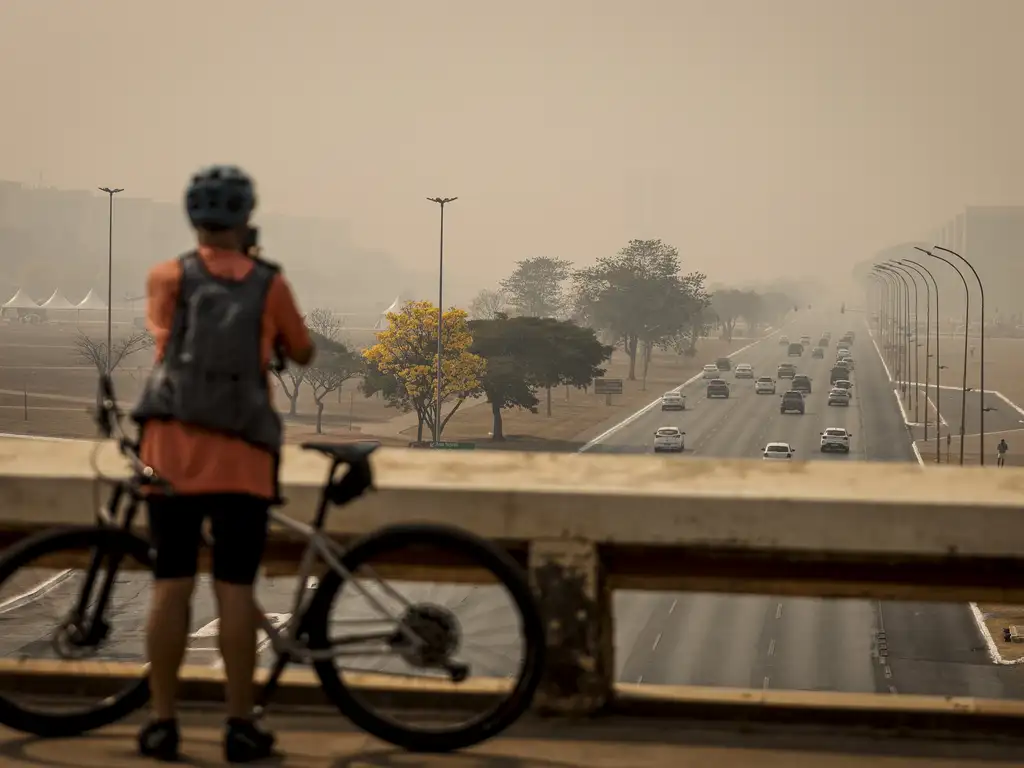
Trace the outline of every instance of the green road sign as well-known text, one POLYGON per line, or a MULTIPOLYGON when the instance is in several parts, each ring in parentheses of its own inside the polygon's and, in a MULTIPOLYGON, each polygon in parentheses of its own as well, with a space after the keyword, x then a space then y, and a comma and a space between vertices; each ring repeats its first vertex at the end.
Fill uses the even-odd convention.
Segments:
POLYGON ((459 442, 441 441, 439 442, 430 442, 429 444, 430 448, 435 449, 460 450, 472 450, 476 448, 475 443, 467 442, 459 442))

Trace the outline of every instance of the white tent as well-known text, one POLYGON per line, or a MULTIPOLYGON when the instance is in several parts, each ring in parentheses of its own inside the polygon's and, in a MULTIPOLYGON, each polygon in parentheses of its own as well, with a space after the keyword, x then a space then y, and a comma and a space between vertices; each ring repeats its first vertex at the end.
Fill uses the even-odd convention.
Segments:
POLYGON ((40 306, 45 309, 64 310, 71 310, 76 308, 58 289, 40 306))
POLYGON ((19 289, 13 297, 3 304, 3 308, 18 309, 34 309, 39 307, 38 303, 33 300, 23 289, 19 289))
POLYGON ((90 289, 90 290, 82 301, 76 305, 76 309, 82 309, 103 310, 107 308, 106 303, 94 293, 94 291, 90 289))
POLYGON ((389 307, 383 312, 374 327, 375 331, 387 330, 389 323, 387 316, 390 313, 394 313, 399 311, 404 303, 400 297, 396 297, 389 307))

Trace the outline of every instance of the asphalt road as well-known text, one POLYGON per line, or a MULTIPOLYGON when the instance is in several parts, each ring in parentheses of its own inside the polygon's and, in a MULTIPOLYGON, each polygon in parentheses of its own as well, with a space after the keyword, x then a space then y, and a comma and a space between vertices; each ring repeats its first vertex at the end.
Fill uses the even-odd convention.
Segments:
MULTIPOLYGON (((1024 698, 1024 687, 1017 669, 992 666, 968 609, 962 605, 907 604, 678 593, 619 592, 615 599, 618 678, 627 682, 960 695, 1024 698), (878 633, 884 633, 888 652, 879 652, 878 633)), ((754 365, 755 375, 773 375, 778 362, 788 359, 812 377, 814 386, 805 415, 779 414, 779 397, 754 394, 752 381, 734 381, 730 399, 706 400, 701 381, 685 387, 689 408, 682 413, 651 410, 591 448, 595 452, 650 453, 656 428, 677 425, 686 432, 687 450, 677 458, 713 456, 759 460, 761 447, 770 440, 785 440, 796 446, 798 459, 844 462, 871 461, 914 461, 908 434, 881 362, 859 315, 801 314, 801 319, 783 330, 794 341, 804 332, 816 339, 827 329, 834 338, 824 360, 786 358, 775 337, 758 343, 733 358, 754 365), (846 408, 825 405, 835 340, 848 328, 856 330, 853 402, 846 408), (830 426, 844 426, 854 433, 850 455, 824 455, 819 452, 819 432, 830 426)), ((441 586, 416 588, 417 596, 454 609, 467 634, 463 655, 477 674, 503 676, 513 670, 521 639, 498 591, 441 586)), ((52 656, 48 639, 76 584, 70 580, 31 600, 7 605, 18 589, 5 589, 0 596, 0 656, 52 656)), ((116 660, 143 659, 143 625, 150 585, 145 575, 125 574, 119 580, 110 641, 100 658, 116 660)), ((195 600, 188 663, 217 664, 216 609, 205 581, 195 600)), ((262 580, 257 593, 265 610, 280 620, 291 608, 293 580, 283 578, 262 580)), ((367 615, 359 600, 345 603, 346 617, 367 615)), ((357 667, 381 669, 379 659, 355 659, 357 667)), ((943 413, 954 424, 951 399, 943 392, 943 413)), ((402 671, 403 664, 391 661, 384 669, 402 671)), ((32 587, 31 578, 20 589, 32 587)))
MULTIPOLYGON (((992 665, 966 605, 888 603, 701 594, 622 592, 615 597, 618 675, 625 682, 707 685, 808 690, 830 690, 1024 698, 1024 688, 1017 670, 992 665), (888 651, 879 652, 879 633, 883 633, 888 651)), ((652 450, 653 435, 658 426, 675 425, 686 431, 687 449, 678 459, 697 456, 758 459, 764 443, 775 440, 791 442, 801 459, 852 463, 859 461, 915 461, 907 432, 885 371, 858 315, 810 315, 783 329, 792 340, 809 333, 815 341, 822 331, 831 330, 834 342, 825 360, 799 359, 798 370, 811 376, 815 386, 804 415, 780 415, 778 397, 755 394, 749 381, 735 381, 730 399, 706 400, 700 381, 685 388, 689 410, 682 413, 651 410, 592 450, 602 452, 643 453, 652 450), (856 330, 854 396, 849 408, 826 406, 826 395, 835 342, 846 329, 856 330), (854 435, 850 455, 820 454, 819 432, 831 426, 847 427, 854 435)), ((733 361, 753 364, 756 375, 771 374, 786 355, 774 338, 737 355, 733 361)))

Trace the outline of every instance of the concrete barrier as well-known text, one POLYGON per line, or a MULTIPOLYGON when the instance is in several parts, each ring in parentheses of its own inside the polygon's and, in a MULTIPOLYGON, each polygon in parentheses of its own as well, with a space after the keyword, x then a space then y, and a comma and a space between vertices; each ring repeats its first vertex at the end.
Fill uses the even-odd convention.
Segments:
MULTIPOLYGON (((378 491, 331 515, 326 530, 342 541, 393 522, 430 521, 456 525, 502 544, 528 567, 548 625, 549 668, 537 701, 541 710, 566 713, 594 713, 614 701, 611 594, 613 589, 688 590, 804 596, 1024 603, 1024 588, 1006 578, 1024 565, 1024 519, 1019 511, 1024 471, 884 464, 774 463, 648 457, 498 452, 434 452, 382 449, 372 457, 378 491)), ((36 529, 91 522, 94 487, 89 444, 0 440, 0 537, 7 543, 36 529)), ((282 477, 290 515, 309 521, 328 464, 321 456, 288 448, 282 477)), ((387 571, 402 578, 432 580, 475 579, 452 562, 392 562, 387 571)), ((298 545, 282 536, 272 537, 267 567, 281 573, 295 569, 298 545)), ((127 471, 112 445, 102 448, 100 466, 106 474, 127 471)))

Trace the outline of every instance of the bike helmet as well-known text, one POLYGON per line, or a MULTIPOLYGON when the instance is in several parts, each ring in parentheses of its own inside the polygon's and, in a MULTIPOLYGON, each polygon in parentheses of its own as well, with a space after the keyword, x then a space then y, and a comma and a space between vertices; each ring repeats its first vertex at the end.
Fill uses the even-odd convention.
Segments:
POLYGON ((237 166, 215 165, 201 170, 193 176, 185 195, 185 205, 189 220, 194 227, 217 231, 239 228, 247 224, 256 204, 254 185, 250 177, 237 166))

